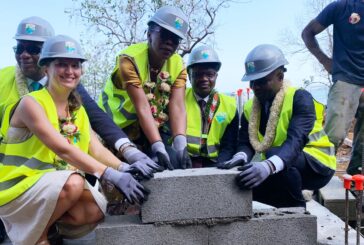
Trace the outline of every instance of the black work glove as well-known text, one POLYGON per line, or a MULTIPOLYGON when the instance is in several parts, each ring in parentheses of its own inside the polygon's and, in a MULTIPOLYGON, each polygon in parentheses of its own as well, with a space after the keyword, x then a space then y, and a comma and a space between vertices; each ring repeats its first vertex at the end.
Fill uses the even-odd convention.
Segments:
POLYGON ((156 171, 159 169, 159 165, 151 159, 145 154, 136 148, 137 147, 130 146, 123 151, 123 157, 127 160, 129 164, 132 164, 136 162, 141 162, 151 168, 156 171))
POLYGON ((217 168, 224 169, 230 169, 236 166, 242 165, 246 164, 247 160, 247 155, 243 152, 237 152, 233 157, 233 158, 227 161, 220 163, 217 164, 217 168))
POLYGON ((151 145, 151 149, 154 154, 155 154, 157 159, 153 159, 162 167, 163 171, 165 169, 173 170, 174 168, 171 163, 169 156, 166 150, 164 145, 161 141, 157 141, 151 145))
MULTIPOLYGON (((130 165, 126 163, 122 163, 119 168, 118 170, 121 172, 126 172, 130 173, 134 176, 140 176, 144 179, 149 179, 153 177, 154 169, 148 166, 148 165, 141 161, 137 161, 130 165)), ((157 170, 159 167, 159 165, 157 165, 157 170)))
POLYGON ((271 174, 271 170, 269 166, 267 161, 263 161, 261 162, 252 162, 243 166, 238 168, 239 171, 242 171, 236 178, 237 183, 239 187, 251 189, 259 185, 271 174))
POLYGON ((186 146, 182 151, 176 151, 177 159, 179 166, 181 166, 182 169, 191 168, 192 168, 192 161, 188 153, 187 148, 186 146))
POLYGON ((111 168, 112 167, 107 167, 104 173, 100 178, 110 182, 115 185, 116 188, 122 193, 123 193, 128 202, 131 204, 137 203, 140 204, 147 200, 147 196, 149 195, 149 190, 145 189, 138 181, 136 181, 130 173, 120 172, 111 168))
POLYGON ((187 148, 187 143, 186 136, 182 135, 178 135, 174 137, 172 147, 175 150, 178 163, 178 167, 179 165, 182 169, 191 168, 192 168, 192 162, 188 153, 187 148))

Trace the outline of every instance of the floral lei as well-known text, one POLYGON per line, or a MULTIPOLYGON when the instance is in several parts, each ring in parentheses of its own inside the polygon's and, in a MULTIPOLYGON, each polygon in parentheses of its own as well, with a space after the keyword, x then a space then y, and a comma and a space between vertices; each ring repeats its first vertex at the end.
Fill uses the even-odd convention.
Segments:
MULTIPOLYGON (((80 132, 78 128, 74 123, 76 119, 76 116, 74 112, 72 112, 72 115, 65 118, 59 118, 59 126, 61 135, 67 140, 69 144, 76 144, 80 139, 80 132)), ((67 163, 67 162, 60 158, 61 157, 56 156, 55 161, 56 166, 57 170, 61 170, 72 169, 74 168, 67 163)))
POLYGON ((169 118, 166 112, 167 105, 169 104, 169 98, 171 91, 171 87, 172 83, 170 75, 167 71, 161 71, 157 76, 157 82, 147 81, 144 85, 144 91, 150 105, 151 111, 155 121, 157 128, 159 128, 165 124, 169 119, 169 118))
POLYGON ((265 151, 270 148, 275 138, 277 125, 278 125, 279 116, 282 108, 286 90, 288 86, 284 83, 282 87, 276 95, 271 106, 268 120, 266 128, 265 134, 262 141, 260 143, 258 136, 259 124, 261 112, 261 105, 259 101, 255 96, 253 99, 253 103, 252 110, 250 115, 249 126, 248 130, 250 143, 256 152, 261 153, 265 151))
POLYGON ((27 85, 26 78, 21 70, 18 65, 17 65, 15 69, 15 78, 17 85, 17 89, 20 97, 22 97, 30 92, 27 85))

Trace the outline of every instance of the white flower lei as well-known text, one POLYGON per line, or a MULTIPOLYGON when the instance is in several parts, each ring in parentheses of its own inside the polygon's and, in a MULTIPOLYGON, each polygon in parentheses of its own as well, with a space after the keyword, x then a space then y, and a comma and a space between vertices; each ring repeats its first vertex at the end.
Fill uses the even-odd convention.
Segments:
POLYGON ((284 82, 282 87, 276 95, 274 99, 271 107, 264 137, 262 142, 259 141, 258 135, 259 125, 258 125, 261 113, 261 105, 257 97, 253 97, 253 102, 252 109, 249 121, 249 126, 248 130, 250 143, 256 152, 261 153, 265 151, 270 148, 275 138, 276 130, 279 118, 280 113, 282 108, 286 90, 287 86, 284 82))
POLYGON ((29 91, 27 84, 26 78, 22 72, 18 65, 16 67, 15 74, 15 78, 18 91, 20 97, 22 97, 30 92, 29 91))

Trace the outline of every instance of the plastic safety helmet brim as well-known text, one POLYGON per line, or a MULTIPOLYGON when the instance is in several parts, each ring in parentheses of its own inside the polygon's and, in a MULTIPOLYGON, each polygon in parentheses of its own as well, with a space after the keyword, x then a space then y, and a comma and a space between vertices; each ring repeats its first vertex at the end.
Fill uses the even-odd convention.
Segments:
POLYGON ((221 62, 215 50, 209 46, 204 45, 194 48, 189 56, 187 64, 187 69, 191 68, 193 65, 200 64, 205 64, 209 63, 218 65, 217 66, 217 71, 219 70, 221 66, 221 62))
POLYGON ((285 58, 283 52, 277 47, 273 45, 267 44, 262 44, 264 45, 259 45, 249 52, 245 61, 245 73, 241 81, 250 81, 259 79, 264 77, 268 75, 275 70, 280 67, 288 64, 288 62, 285 58))
POLYGON ((81 48, 78 42, 72 38, 64 35, 58 35, 53 37, 46 40, 43 46, 38 63, 39 66, 43 66, 47 60, 51 59, 60 58, 65 58, 78 59, 82 62, 88 60, 84 56, 81 48))
POLYGON ((153 22, 165 29, 175 34, 181 38, 185 40, 186 36, 188 28, 188 19, 186 15, 182 12, 182 10, 176 7, 170 6, 164 6, 157 10, 155 13, 148 22, 148 26, 151 22, 153 22))
POLYGON ((16 35, 15 33, 14 39, 19 40, 32 41, 43 42, 54 35, 54 30, 53 28, 48 21, 36 16, 32 16, 22 20, 19 24, 17 28, 16 35))

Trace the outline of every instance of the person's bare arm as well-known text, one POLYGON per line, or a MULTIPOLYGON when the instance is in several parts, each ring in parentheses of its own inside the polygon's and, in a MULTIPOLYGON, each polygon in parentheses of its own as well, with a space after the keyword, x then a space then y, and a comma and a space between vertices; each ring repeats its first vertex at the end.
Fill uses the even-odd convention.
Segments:
POLYGON ((173 138, 174 137, 178 135, 186 135, 186 123, 187 125, 186 119, 185 98, 185 87, 172 87, 171 94, 170 93, 169 112, 169 117, 171 128, 173 138))
POLYGON ((313 19, 303 30, 301 36, 305 44, 308 49, 317 59, 331 75, 332 69, 332 58, 329 57, 322 51, 316 38, 316 35, 320 33, 327 28, 323 26, 315 19, 313 19))
POLYGON ((15 127, 26 127, 41 140, 44 144, 61 158, 73 165, 74 167, 96 176, 102 176, 106 168, 106 166, 93 158, 76 147, 68 143, 66 139, 54 128, 48 119, 43 108, 31 97, 25 96, 20 102, 13 115, 10 124, 15 127))
POLYGON ((128 84, 126 88, 126 89, 131 100, 134 105, 138 118, 139 123, 150 144, 152 144, 158 141, 161 141, 161 137, 159 133, 158 129, 154 121, 154 119, 151 111, 150 106, 143 89, 139 87, 134 86, 130 84, 128 84))
POLYGON ((89 153, 92 157, 106 165, 115 169, 118 170, 123 163, 104 146, 101 143, 92 129, 90 129, 91 131, 91 136, 89 149, 89 153))

